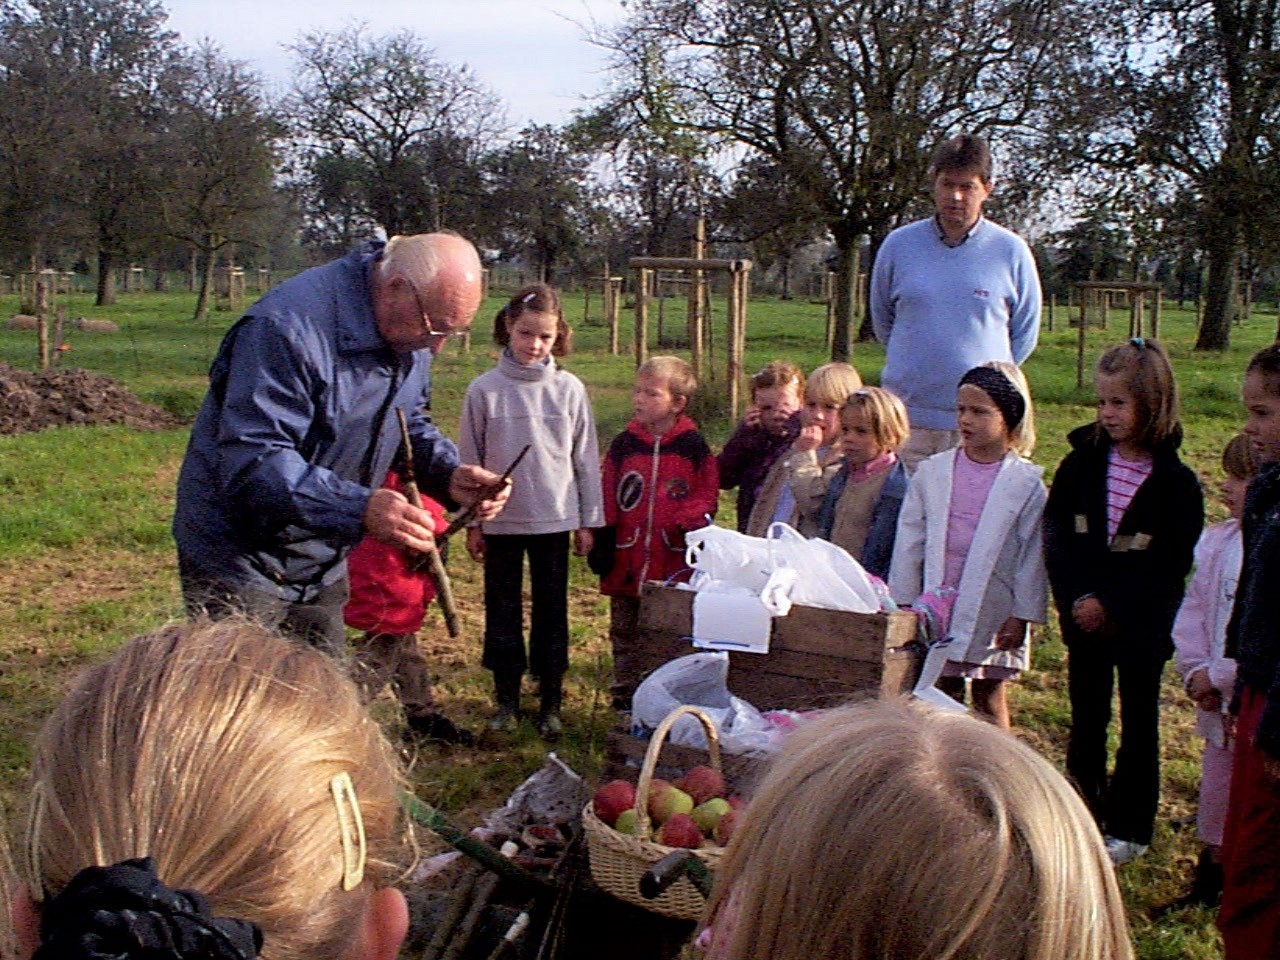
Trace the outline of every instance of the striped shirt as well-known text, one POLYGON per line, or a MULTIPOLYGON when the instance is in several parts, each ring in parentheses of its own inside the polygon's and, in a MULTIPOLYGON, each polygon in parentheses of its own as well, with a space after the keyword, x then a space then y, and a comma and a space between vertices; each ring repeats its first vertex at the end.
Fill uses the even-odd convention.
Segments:
POLYGON ((1109 451, 1106 483, 1107 487, 1108 540, 1115 537, 1118 527, 1136 492, 1153 470, 1153 460, 1149 458, 1141 461, 1133 461, 1123 458, 1113 446, 1109 451))

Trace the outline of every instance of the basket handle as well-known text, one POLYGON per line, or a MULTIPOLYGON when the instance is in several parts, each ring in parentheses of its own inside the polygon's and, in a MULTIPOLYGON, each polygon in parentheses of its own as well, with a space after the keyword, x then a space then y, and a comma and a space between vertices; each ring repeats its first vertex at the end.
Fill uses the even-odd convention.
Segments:
POLYGON ((647 837, 651 827, 647 807, 650 785, 662 747, 674 723, 686 714, 695 716, 703 726, 708 745, 711 769, 722 772, 718 731, 712 719, 700 708, 690 705, 681 705, 669 713, 660 723, 652 735, 648 745, 637 784, 635 804, 637 835, 647 837))

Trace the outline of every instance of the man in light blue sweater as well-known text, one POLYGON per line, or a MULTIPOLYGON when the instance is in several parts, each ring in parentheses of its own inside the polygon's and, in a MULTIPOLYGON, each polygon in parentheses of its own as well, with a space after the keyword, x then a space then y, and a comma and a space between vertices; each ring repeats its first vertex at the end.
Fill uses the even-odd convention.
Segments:
POLYGON ((1042 296, 1036 266, 1027 244, 1013 232, 982 218, 982 208, 992 189, 990 151, 981 137, 963 134, 942 143, 930 166, 936 215, 892 231, 879 250, 872 273, 870 304, 875 335, 887 348, 881 384, 902 399, 910 416, 911 436, 899 455, 910 472, 921 459, 959 443, 955 419, 956 386, 966 371, 988 360, 1006 360, 1021 365, 1037 344, 1042 296))

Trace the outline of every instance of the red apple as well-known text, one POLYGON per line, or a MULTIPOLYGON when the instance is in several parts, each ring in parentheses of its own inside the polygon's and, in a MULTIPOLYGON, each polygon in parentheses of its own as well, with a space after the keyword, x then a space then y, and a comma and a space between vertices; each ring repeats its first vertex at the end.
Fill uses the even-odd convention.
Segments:
POLYGON ((685 813, 676 813, 663 823, 658 834, 658 842, 666 846, 683 848, 696 849, 702 844, 704 837, 691 816, 685 813))
POLYGON ((715 842, 721 846, 727 846, 736 826, 736 822, 740 814, 739 808, 731 808, 722 815, 715 826, 713 838, 715 842))
POLYGON ((696 807, 715 797, 724 797, 727 791, 724 778, 719 771, 705 766, 694 766, 675 784, 691 796, 696 807))
POLYGON ((596 792, 593 799, 593 810, 597 817, 610 826, 615 824, 619 815, 625 810, 633 808, 635 804, 635 791, 633 785, 623 780, 613 780, 601 786, 596 792))

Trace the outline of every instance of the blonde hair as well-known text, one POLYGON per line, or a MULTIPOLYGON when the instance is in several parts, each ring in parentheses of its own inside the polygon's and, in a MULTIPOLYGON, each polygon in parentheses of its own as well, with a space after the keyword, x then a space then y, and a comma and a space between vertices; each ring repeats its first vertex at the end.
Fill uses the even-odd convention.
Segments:
POLYGON ((991 360, 981 365, 999 371, 1012 383, 1022 397, 1025 407, 1024 415, 1016 426, 1008 430, 1011 448, 1021 456, 1029 459, 1033 454, 1037 439, 1034 420, 1034 407, 1028 382, 1021 368, 1009 361, 991 360))
POLYGON ((712 960, 871 960, 1131 960, 1124 909, 1100 835, 1078 795, 1045 759, 1010 735, 972 717, 897 699, 865 702, 828 711, 793 733, 746 809, 719 871, 709 914, 713 919, 712 960))
POLYGON ((1221 464, 1225 473, 1236 480, 1249 481, 1255 476, 1259 468, 1259 462, 1248 437, 1243 434, 1236 434, 1224 447, 1221 464))
POLYGON ((676 356, 655 356, 646 360, 636 371, 636 378, 647 377, 664 380, 670 393, 675 397, 690 398, 697 389, 698 381, 690 364, 676 356))
POLYGON ((805 378, 801 369, 792 363, 781 360, 772 360, 751 377, 751 392, 753 400, 757 390, 794 386, 797 399, 804 397, 805 378))
POLYGON ((1124 375, 1127 388, 1133 399, 1138 417, 1136 443, 1149 451, 1180 432, 1178 391, 1175 376, 1167 353, 1162 344, 1152 339, 1134 337, 1105 351, 1098 360, 1096 374, 1124 375))
POLYGON ((31 809, 21 867, 34 900, 56 896, 80 870, 144 856, 153 858, 159 878, 172 888, 195 889, 209 898, 213 914, 257 922, 264 934, 263 958, 299 960, 350 955, 372 888, 390 883, 400 871, 409 837, 398 799, 403 779, 394 752, 363 708, 354 685, 328 656, 239 619, 175 624, 129 642, 111 661, 87 671, 44 725, 33 758, 31 809), (368 859, 363 875, 372 881, 343 890, 347 823, 335 800, 334 777, 350 775, 363 822, 368 859))
POLYGON ((869 386, 856 389, 847 399, 841 411, 841 421, 843 425, 847 413, 857 410, 862 412, 876 442, 881 450, 897 451, 909 437, 909 418, 904 405, 896 395, 880 387, 869 386))
POLYGON ((804 398, 806 402, 813 402, 832 407, 843 407, 849 396, 863 386, 861 377, 851 364, 840 362, 833 362, 819 366, 809 376, 804 388, 804 398))

